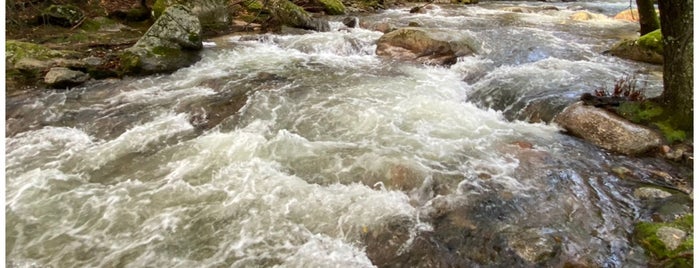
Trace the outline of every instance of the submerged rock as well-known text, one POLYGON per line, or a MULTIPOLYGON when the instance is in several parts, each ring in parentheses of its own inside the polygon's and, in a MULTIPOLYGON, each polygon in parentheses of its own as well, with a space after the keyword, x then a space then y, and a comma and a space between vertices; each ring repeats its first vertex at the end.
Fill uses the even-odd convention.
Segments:
POLYGON ((601 20, 608 19, 608 17, 602 14, 597 14, 586 11, 578 11, 570 16, 570 20, 582 21, 597 20, 601 20))
POLYGON ((655 131, 632 123, 606 110, 590 106, 585 105, 581 102, 577 102, 564 109, 553 121, 573 135, 580 137, 610 151, 630 155, 642 153, 662 145, 662 136, 655 131))
POLYGON ((432 30, 410 27, 399 29, 383 35, 377 42, 376 54, 385 57, 408 61, 414 61, 425 64, 446 65, 451 65, 455 63, 458 57, 463 56, 470 55, 474 53, 465 40, 458 40, 448 33, 432 30))
POLYGON ((642 187, 635 190, 634 191, 634 196, 640 199, 661 199, 666 198, 671 196, 673 195, 667 192, 656 188, 646 187, 642 187))
POLYGON ((202 30, 197 17, 193 15, 189 9, 181 5, 174 5, 165 10, 164 14, 160 17, 139 41, 132 47, 125 50, 120 56, 123 71, 128 74, 149 74, 171 72, 190 65, 199 60, 198 51, 203 48, 201 33, 202 30))
POLYGON ((62 67, 54 67, 49 70, 44 79, 44 81, 48 86, 56 88, 64 88, 71 87, 82 84, 90 79, 90 77, 88 74, 81 72, 62 67))

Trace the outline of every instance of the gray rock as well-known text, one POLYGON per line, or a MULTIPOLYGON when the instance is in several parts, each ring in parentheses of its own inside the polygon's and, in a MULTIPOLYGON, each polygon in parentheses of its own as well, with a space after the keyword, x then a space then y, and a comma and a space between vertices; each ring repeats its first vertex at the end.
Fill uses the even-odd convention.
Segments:
POLYGON ((465 40, 460 40, 453 35, 447 32, 410 27, 405 27, 385 34, 378 40, 377 45, 376 54, 380 56, 402 60, 419 62, 424 64, 449 65, 456 63, 457 57, 470 55, 474 52, 465 40))
POLYGON ((515 253, 523 259, 531 263, 536 263, 541 260, 544 259, 548 256, 553 255, 556 251, 555 247, 556 243, 555 239, 551 236, 544 233, 536 229, 528 229, 523 232, 519 233, 508 241, 508 244, 515 253))
POLYGON ((85 18, 83 11, 76 7, 72 5, 52 5, 45 9, 41 12, 40 21, 51 24, 66 27, 71 27, 78 24, 81 20, 85 18))
POLYGON ((230 3, 230 1, 224 0, 162 0, 158 2, 163 5, 154 6, 153 12, 157 18, 163 14, 166 7, 172 6, 178 4, 188 7, 191 11, 199 20, 202 26, 203 30, 211 30, 215 31, 220 30, 225 30, 229 28, 233 19, 233 14, 236 12, 230 3))
POLYGON ((330 27, 328 21, 311 17, 304 9, 287 0, 269 0, 269 8, 273 17, 274 17, 279 21, 281 25, 286 25, 292 27, 322 32, 326 32, 330 30, 330 27))
POLYGON ((14 64, 14 68, 23 71, 40 71, 48 69, 51 67, 52 63, 50 60, 40 60, 32 58, 22 58, 14 64))
POLYGON ((658 229, 656 233, 659 239, 664 243, 667 248, 671 250, 675 250, 682 242, 686 236, 686 232, 676 228, 663 226, 658 229))
POLYGON ((63 88, 76 86, 81 84, 89 80, 90 76, 82 72, 73 70, 63 67, 54 67, 49 70, 44 79, 44 82, 48 85, 55 88, 63 88))
POLYGON ((579 137, 608 150, 619 153, 630 155, 639 154, 662 145, 662 136, 654 130, 634 124, 606 110, 592 106, 585 105, 581 102, 577 102, 565 108, 560 114, 558 114, 553 121, 566 130, 571 134, 579 137))
POLYGON ((359 18, 354 16, 349 16, 351 17, 347 17, 342 21, 344 25, 350 28, 354 28, 358 26, 359 24, 359 18))
POLYGON ((174 71, 181 68, 189 66, 200 59, 198 53, 203 47, 201 33, 202 29, 197 17, 193 15, 187 7, 180 5, 173 5, 165 10, 165 11, 138 42, 132 47, 125 50, 120 56, 120 58, 124 72, 128 74, 144 74, 165 73, 174 71))
POLYGON ((636 198, 643 199, 663 199, 672 196, 672 194, 662 190, 656 188, 646 187, 642 187, 635 190, 634 191, 634 195, 636 198))

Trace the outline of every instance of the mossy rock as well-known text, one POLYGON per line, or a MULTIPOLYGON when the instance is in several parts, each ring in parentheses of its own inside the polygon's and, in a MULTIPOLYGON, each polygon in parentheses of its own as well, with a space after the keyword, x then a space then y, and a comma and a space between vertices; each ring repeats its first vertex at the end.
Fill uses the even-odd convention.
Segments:
POLYGON ((32 43, 24 42, 13 40, 6 40, 6 61, 13 65, 22 59, 27 58, 33 58, 39 60, 45 60, 62 57, 66 57, 73 56, 77 54, 77 52, 71 51, 64 51, 54 50, 41 45, 32 43))
POLYGON ((342 1, 338 0, 317 0, 323 7, 325 11, 328 15, 340 15, 345 14, 346 10, 346 9, 342 1))
POLYGON ((649 49, 663 56, 663 45, 662 34, 660 29, 658 29, 649 33, 638 38, 637 43, 640 46, 646 49, 649 49))
POLYGON ((634 230, 634 239, 645 249, 647 254, 652 258, 654 263, 658 263, 663 267, 693 267, 693 255, 691 254, 693 250, 693 215, 690 214, 679 218, 674 221, 667 223, 663 223, 641 222, 636 224, 634 230), (683 231, 686 235, 682 240, 678 242, 674 249, 669 245, 667 245, 659 235, 659 231, 663 228, 673 228, 683 231))
POLYGON ((608 52, 612 55, 623 58, 655 64, 663 64, 663 44, 661 31, 659 29, 642 36, 635 40, 626 40, 618 43, 611 49, 608 52))
POLYGON ((61 26, 66 27, 71 27, 77 25, 85 16, 83 11, 77 7, 72 5, 52 5, 42 11, 40 19, 43 22, 61 26))

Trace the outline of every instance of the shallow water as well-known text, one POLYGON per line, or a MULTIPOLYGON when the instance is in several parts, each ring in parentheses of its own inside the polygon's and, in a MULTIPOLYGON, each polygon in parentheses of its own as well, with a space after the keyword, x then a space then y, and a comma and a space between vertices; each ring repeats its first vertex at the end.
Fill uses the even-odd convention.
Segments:
POLYGON ((641 248, 629 241, 632 223, 647 215, 631 193, 641 182, 616 177, 609 169, 613 167, 673 169, 672 165, 654 160, 616 156, 561 133, 555 125, 522 121, 532 115, 526 108, 541 101, 552 107, 549 116, 584 92, 611 85, 621 76, 634 75, 646 86, 648 95, 658 94, 662 83, 657 66, 629 62, 601 54, 614 42, 634 34, 636 24, 611 20, 571 21, 573 4, 610 16, 627 6, 627 2, 605 3, 556 3, 558 9, 526 14, 501 11, 504 6, 539 6, 544 3, 487 3, 476 6, 445 6, 420 15, 408 14, 408 7, 359 18, 369 22, 387 21, 402 27, 413 21, 460 35, 478 52, 449 67, 426 66, 380 59, 373 53, 380 32, 362 29, 339 30, 340 22, 331 23, 336 31, 293 36, 267 35, 252 37, 229 36, 210 40, 200 62, 172 74, 98 82, 87 87, 7 99, 6 179, 7 265, 19 267, 273 267, 461 266, 516 266, 578 264, 609 267, 646 266, 641 248))

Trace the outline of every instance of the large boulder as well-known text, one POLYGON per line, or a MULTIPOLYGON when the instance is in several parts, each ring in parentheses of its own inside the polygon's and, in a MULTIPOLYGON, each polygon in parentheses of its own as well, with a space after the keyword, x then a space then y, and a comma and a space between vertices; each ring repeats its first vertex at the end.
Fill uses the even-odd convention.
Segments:
POLYGON ((143 74, 166 73, 174 71, 181 68, 186 67, 199 60, 199 52, 203 47, 201 33, 202 29, 197 17, 193 15, 187 7, 180 5, 175 5, 166 9, 165 11, 138 42, 133 46, 125 50, 120 56, 121 67, 125 74, 143 74))
POLYGON ((40 17, 40 21, 46 23, 66 27, 71 27, 76 25, 82 21, 85 17, 84 12, 76 6, 70 5, 52 5, 42 11, 40 17))
POLYGON ((558 114, 553 121, 563 128, 571 134, 579 137, 608 150, 615 152, 629 155, 640 154, 662 145, 663 140, 661 135, 654 130, 634 124, 613 113, 606 110, 592 106, 584 105, 583 102, 577 102, 565 108, 560 114, 558 114))
POLYGON ((330 29, 329 23, 325 20, 313 18, 302 8, 287 0, 269 0, 269 9, 273 17, 282 25, 298 28, 323 32, 329 31, 330 29))
POLYGON ((380 56, 385 57, 408 61, 414 61, 425 64, 440 65, 451 65, 455 63, 458 57, 470 55, 474 53, 466 40, 461 40, 450 33, 436 30, 431 30, 413 27, 406 27, 384 34, 377 42, 376 54, 380 56))
POLYGON ((662 35, 659 29, 643 36, 642 36, 635 40, 626 40, 618 43, 608 51, 606 53, 622 58, 655 64, 663 64, 663 56, 662 35))
POLYGON ((160 17, 168 7, 175 5, 183 5, 189 8, 194 15, 199 19, 202 29, 206 32, 211 32, 211 34, 222 31, 227 31, 232 25, 234 11, 228 0, 157 0, 153 5, 153 13, 155 17, 160 17))

